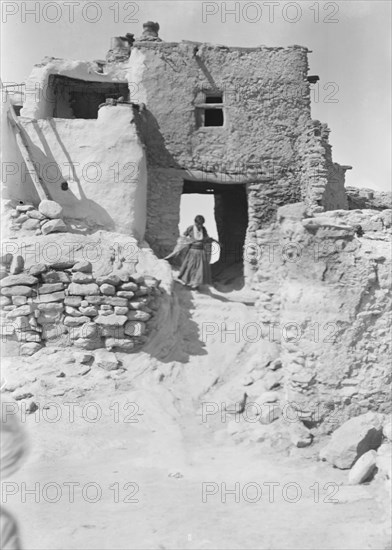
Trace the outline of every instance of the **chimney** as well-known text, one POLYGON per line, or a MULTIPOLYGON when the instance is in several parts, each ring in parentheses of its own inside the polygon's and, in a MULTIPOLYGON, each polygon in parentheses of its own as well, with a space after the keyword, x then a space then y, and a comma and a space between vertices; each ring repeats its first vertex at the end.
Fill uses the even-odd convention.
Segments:
POLYGON ((128 33, 124 36, 119 36, 111 38, 111 47, 107 54, 106 59, 107 63, 121 62, 125 61, 129 58, 133 42, 134 42, 134 34, 128 33))
POLYGON ((147 22, 143 24, 143 31, 142 36, 137 40, 142 41, 163 41, 159 38, 158 34, 160 27, 158 22, 147 21, 147 22))

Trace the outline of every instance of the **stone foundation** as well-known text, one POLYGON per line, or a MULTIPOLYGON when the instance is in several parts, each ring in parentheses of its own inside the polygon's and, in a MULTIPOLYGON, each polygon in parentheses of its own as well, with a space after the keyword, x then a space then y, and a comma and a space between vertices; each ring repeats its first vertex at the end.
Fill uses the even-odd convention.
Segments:
POLYGON ((87 261, 61 261, 50 265, 40 264, 32 264, 28 270, 23 270, 23 259, 9 254, 2 259, 1 299, 3 343, 11 340, 20 342, 20 355, 31 355, 46 345, 65 347, 72 345, 81 349, 91 350, 103 347, 109 350, 131 352, 139 349, 147 340, 151 321, 163 291, 159 287, 160 281, 150 276, 130 276, 123 272, 94 276, 91 263, 87 261))

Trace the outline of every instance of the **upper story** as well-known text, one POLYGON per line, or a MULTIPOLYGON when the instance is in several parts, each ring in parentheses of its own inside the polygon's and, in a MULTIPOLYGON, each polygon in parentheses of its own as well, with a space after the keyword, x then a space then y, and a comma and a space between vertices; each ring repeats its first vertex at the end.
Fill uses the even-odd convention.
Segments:
POLYGON ((140 111, 139 126, 146 144, 149 166, 207 170, 209 166, 219 172, 238 173, 247 168, 279 159, 279 163, 290 165, 295 155, 295 142, 310 124, 310 90, 314 77, 308 77, 308 48, 294 45, 286 48, 261 46, 253 48, 231 47, 186 41, 176 43, 163 41, 158 37, 159 24, 149 22, 144 25, 143 35, 137 40, 131 35, 113 38, 106 59, 89 62, 47 58, 35 66, 26 84, 26 96, 21 116, 37 119, 45 118, 88 119, 98 118, 100 109, 106 100, 121 98, 140 111))

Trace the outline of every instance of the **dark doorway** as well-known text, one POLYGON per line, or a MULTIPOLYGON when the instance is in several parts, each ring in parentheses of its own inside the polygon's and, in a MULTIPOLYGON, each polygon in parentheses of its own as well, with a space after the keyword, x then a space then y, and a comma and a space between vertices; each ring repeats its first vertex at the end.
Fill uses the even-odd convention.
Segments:
POLYGON ((221 245, 220 257, 218 262, 212 265, 212 272, 214 277, 218 276, 222 271, 234 266, 239 267, 242 275, 244 245, 248 222, 248 209, 246 189, 244 184, 221 184, 184 180, 183 193, 213 194, 215 203, 214 212, 218 234, 219 241, 221 245))
POLYGON ((58 118, 66 118, 97 119, 99 105, 105 102, 107 98, 117 99, 121 97, 128 101, 129 94, 128 83, 114 82, 86 81, 67 77, 60 75, 51 75, 49 79, 49 88, 53 94, 53 117, 58 118))

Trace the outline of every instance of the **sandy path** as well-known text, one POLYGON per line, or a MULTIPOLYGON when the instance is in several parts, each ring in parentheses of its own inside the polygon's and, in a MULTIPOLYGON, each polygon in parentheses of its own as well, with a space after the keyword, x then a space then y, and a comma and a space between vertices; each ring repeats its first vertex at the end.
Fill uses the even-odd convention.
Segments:
POLYGON ((338 487, 347 475, 315 461, 266 453, 261 448, 235 444, 226 433, 226 427, 203 423, 199 413, 201 396, 220 378, 227 377, 238 368, 244 357, 251 357, 254 352, 245 342, 229 340, 223 345, 220 332, 202 341, 202 323, 243 322, 253 319, 253 309, 240 303, 231 303, 220 297, 190 292, 180 287, 175 291, 183 309, 179 319, 178 346, 173 352, 174 361, 153 359, 144 354, 128 356, 126 380, 116 382, 116 388, 102 397, 102 387, 90 391, 83 402, 97 402, 103 415, 98 422, 88 422, 78 407, 74 423, 70 421, 69 411, 58 398, 52 399, 61 405, 62 415, 58 422, 36 421, 32 415, 26 418, 32 444, 32 452, 26 464, 8 483, 14 483, 16 494, 8 497, 8 506, 21 521, 25 550, 67 549, 214 549, 385 548, 385 537, 380 520, 384 512, 374 497, 375 487, 338 487), (203 483, 210 483, 216 494, 202 497, 203 483), (228 490, 237 487, 237 495, 227 494, 226 502, 222 502, 223 482, 228 490), (31 490, 38 483, 36 496, 26 495, 23 500, 23 483, 31 490), (267 483, 278 482, 272 499, 267 483), (70 497, 69 482, 76 482, 73 501, 70 497), (127 402, 137 403, 137 409, 125 406, 127 402), (262 492, 256 502, 257 486, 262 492), (182 477, 168 477, 179 471, 182 477))

